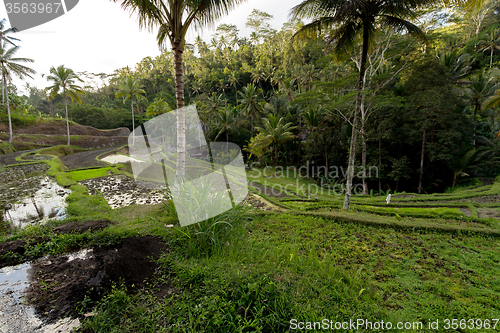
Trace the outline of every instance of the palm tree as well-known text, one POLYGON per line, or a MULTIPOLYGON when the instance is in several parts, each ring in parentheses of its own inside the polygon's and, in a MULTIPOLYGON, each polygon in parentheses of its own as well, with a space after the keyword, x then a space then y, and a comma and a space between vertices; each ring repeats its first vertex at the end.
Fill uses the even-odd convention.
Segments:
POLYGON ((361 33, 362 41, 361 57, 357 89, 356 106, 354 114, 348 166, 348 173, 344 206, 345 211, 350 208, 352 183, 354 175, 354 167, 359 118, 361 109, 367 60, 368 54, 373 44, 377 27, 387 27, 404 30, 426 42, 425 34, 415 25, 402 18, 416 18, 415 10, 422 6, 435 2, 435 0, 389 0, 385 1, 373 0, 305 0, 291 9, 291 15, 293 19, 313 19, 311 23, 305 25, 293 36, 300 38, 317 37, 318 33, 325 30, 331 32, 330 43, 335 42, 335 53, 345 53, 351 50, 357 35, 361 33))
POLYGON ((172 111, 172 110, 166 101, 165 101, 160 97, 156 97, 152 103, 148 106, 146 115, 148 116, 153 115, 153 116, 160 115, 167 112, 172 111))
MULTIPOLYGON (((132 131, 136 130, 135 129, 134 110, 134 96, 137 99, 146 98, 142 95, 146 93, 145 92, 142 85, 139 85, 138 80, 136 80, 131 76, 123 78, 118 90, 115 95, 118 98, 123 96, 123 102, 130 98, 131 100, 132 122, 132 131)), ((133 137, 133 144, 135 144, 135 131, 133 137)))
POLYGON ((67 144, 69 147, 70 143, 69 121, 67 104, 68 104, 67 98, 71 98, 71 102, 76 102, 82 105, 82 101, 79 95, 85 95, 85 94, 81 87, 75 84, 77 80, 78 81, 83 82, 77 75, 73 70, 64 67, 64 65, 57 66, 57 70, 54 66, 50 68, 50 74, 47 78, 48 81, 53 81, 53 85, 46 89, 50 91, 49 96, 49 100, 51 100, 57 96, 62 89, 63 100, 64 98, 66 117, 67 133, 68 139, 67 144))
POLYGON ((234 107, 225 107, 216 114, 215 122, 220 129, 216 137, 215 138, 215 142, 223 132, 224 134, 225 132, 227 145, 226 146, 226 150, 229 151, 228 146, 229 140, 228 135, 230 130, 234 128, 236 124, 235 109, 234 107))
MULTIPOLYGON (((267 77, 263 70, 257 68, 253 70, 252 69, 251 75, 252 83, 257 84, 259 84, 260 89, 262 93, 263 94, 262 86, 262 82, 266 80, 267 78, 267 77)), ((262 94, 263 98, 264 98, 264 94, 263 96, 262 94)))
POLYGON ((185 112, 181 109, 185 106, 184 95, 184 88, 182 58, 183 53, 186 42, 185 37, 189 28, 193 25, 200 27, 212 24, 244 0, 171 0, 167 1, 159 0, 112 0, 121 4, 122 8, 138 13, 140 27, 150 29, 159 27, 157 35, 157 42, 160 47, 164 47, 166 40, 170 41, 174 54, 175 89, 176 93, 177 113, 177 156, 176 179, 180 180, 184 179, 185 175, 186 142, 185 123, 185 112))
POLYGON ((238 93, 237 86, 239 82, 239 80, 238 76, 236 72, 231 72, 231 74, 229 76, 229 84, 233 86, 235 90, 235 103, 237 103, 237 97, 238 93))
POLYGON ((261 89, 257 89, 253 84, 249 84, 245 87, 243 87, 243 91, 238 92, 242 98, 240 101, 241 102, 242 110, 245 116, 251 119, 251 135, 253 138, 254 126, 254 119, 258 117, 264 113, 264 108, 261 102, 259 95, 261 93, 261 89))
POLYGON ((251 44, 255 46, 259 44, 260 38, 254 30, 252 33, 251 31, 250 38, 251 44))
POLYGON ((258 127, 255 129, 259 130, 259 135, 263 135, 258 146, 266 147, 271 146, 273 147, 274 156, 275 168, 276 169, 278 157, 278 148, 279 144, 288 141, 292 140, 296 137, 291 131, 297 127, 292 126, 292 122, 284 124, 284 117, 279 118, 273 114, 269 114, 268 118, 263 119, 264 128, 258 127))
POLYGON ((227 100, 223 98, 223 96, 224 95, 213 92, 211 96, 208 99, 206 106, 207 106, 208 114, 212 116, 216 115, 222 107, 226 106, 227 102, 227 100))
POLYGON ((285 79, 280 86, 280 90, 287 98, 287 99, 289 102, 293 100, 295 94, 294 85, 293 86, 294 80, 292 79, 285 79))
POLYGON ((311 85, 310 87, 311 82, 315 80, 316 78, 316 70, 314 65, 312 64, 306 64, 301 70, 301 83, 303 83, 306 91, 310 91, 311 89, 311 85))
POLYGON ((488 35, 486 40, 482 40, 477 44, 481 45, 485 45, 478 50, 481 52, 490 51, 490 63, 489 67, 491 68, 492 66, 494 50, 500 50, 500 29, 495 29, 490 31, 488 35))
POLYGON ((459 55, 459 49, 454 49, 451 51, 441 51, 436 54, 438 61, 442 66, 447 68, 449 72, 454 83, 459 83, 460 80, 466 76, 471 68, 471 59, 470 54, 466 53, 459 55))
POLYGON ((471 105, 474 109, 473 117, 474 129, 473 146, 475 149, 476 143, 476 129, 477 113, 483 109, 483 105, 488 97, 492 95, 495 90, 499 86, 495 84, 496 76, 484 70, 470 77, 470 81, 468 86, 464 89, 465 95, 469 98, 471 105))
POLYGON ((482 106, 482 110, 485 111, 492 108, 496 107, 500 105, 500 89, 498 90, 496 90, 495 94, 487 98, 484 102, 482 106))
MULTIPOLYGON (((15 41, 21 41, 18 39, 7 35, 15 32, 18 31, 16 28, 10 28, 6 29, 5 27, 6 19, 2 19, 1 21, 0 19, 0 44, 1 46, 3 40, 4 41, 9 43, 13 46, 17 46, 12 42, 15 41)), ((5 103, 5 96, 6 86, 2 86, 2 103, 5 103)))
POLYGON ((199 80, 193 82, 192 87, 193 93, 191 94, 196 94, 198 97, 203 91, 202 82, 199 80))
MULTIPOLYGON (((32 78, 30 74, 35 74, 36 72, 32 69, 19 63, 33 62, 33 59, 23 58, 15 58, 13 57, 20 47, 18 46, 11 47, 10 49, 6 49, 6 42, 0 43, 0 68, 2 76, 2 83, 3 87, 7 88, 7 82, 10 81, 12 74, 14 74, 22 79, 25 76, 32 78)), ((5 94, 7 102, 7 108, 9 127, 9 137, 8 142, 11 143, 13 138, 12 125, 11 115, 10 111, 9 98, 7 90, 5 88, 5 94)))

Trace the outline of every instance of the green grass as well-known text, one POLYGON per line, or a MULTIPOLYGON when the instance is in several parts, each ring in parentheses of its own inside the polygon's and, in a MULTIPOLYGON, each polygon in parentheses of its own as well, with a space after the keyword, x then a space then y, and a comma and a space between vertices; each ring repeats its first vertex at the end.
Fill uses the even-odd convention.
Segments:
POLYGON ((116 168, 110 167, 107 167, 103 168, 99 168, 80 170, 72 171, 68 172, 68 176, 72 179, 76 181, 80 181, 82 180, 89 179, 106 176, 108 172, 109 171, 116 170, 117 172, 116 168))
POLYGON ((37 152, 37 154, 44 155, 51 155, 59 157, 61 157, 75 153, 81 151, 85 150, 77 146, 57 145, 59 146, 54 146, 42 149, 37 152))
POLYGON ((6 142, 2 142, 1 144, 0 142, 0 155, 5 154, 12 153, 16 151, 16 150, 12 144, 6 142))
MULTIPOLYGON (((178 244, 160 260, 162 270, 150 287, 137 293, 128 293, 122 288, 115 288, 94 310, 97 315, 84 321, 84 326, 96 332, 118 331, 123 332, 290 332, 290 320, 294 318, 300 321, 320 321, 325 318, 336 321, 347 321, 354 318, 385 322, 443 320, 447 318, 499 318, 500 306, 496 301, 500 293, 500 267, 495 264, 500 254, 500 246, 496 238, 481 236, 457 236, 426 231, 406 232, 310 217, 281 214, 268 216, 256 222, 248 236, 235 239, 217 255, 185 258, 178 244), (164 299, 157 299, 154 292, 162 286, 171 292, 164 299)), ((167 241, 175 236, 166 234, 167 241)))

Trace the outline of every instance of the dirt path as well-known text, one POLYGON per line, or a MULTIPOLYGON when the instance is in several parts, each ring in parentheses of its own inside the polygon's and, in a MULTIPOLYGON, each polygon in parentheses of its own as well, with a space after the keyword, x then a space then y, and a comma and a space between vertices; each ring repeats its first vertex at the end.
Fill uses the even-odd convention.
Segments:
POLYGON ((119 146, 114 146, 112 147, 104 148, 81 152, 65 156, 60 159, 66 167, 71 170, 75 169, 91 167, 103 167, 108 165, 104 162, 98 161, 97 162, 96 157, 104 153, 109 152, 115 150, 119 148, 119 146))

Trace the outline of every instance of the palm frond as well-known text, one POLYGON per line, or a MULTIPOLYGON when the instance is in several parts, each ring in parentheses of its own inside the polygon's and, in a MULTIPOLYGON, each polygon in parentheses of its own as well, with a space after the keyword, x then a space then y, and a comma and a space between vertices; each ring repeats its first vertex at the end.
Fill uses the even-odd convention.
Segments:
POLYGON ((391 27, 397 30, 405 29, 409 33, 416 38, 427 44, 429 43, 426 37, 424 32, 414 24, 410 22, 400 18, 392 16, 387 15, 383 15, 382 18, 384 25, 391 27))

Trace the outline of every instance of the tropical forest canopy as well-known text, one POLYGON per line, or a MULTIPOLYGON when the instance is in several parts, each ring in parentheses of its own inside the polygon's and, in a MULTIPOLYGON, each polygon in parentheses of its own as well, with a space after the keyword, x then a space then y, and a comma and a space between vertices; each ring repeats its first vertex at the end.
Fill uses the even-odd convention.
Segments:
MULTIPOLYGON (((366 175, 367 191, 391 190, 416 192, 420 181, 425 192, 436 192, 478 176, 491 177, 500 174, 500 120, 498 91, 500 54, 500 7, 496 1, 484 1, 483 7, 470 11, 449 7, 434 7, 419 11, 418 26, 425 33, 428 43, 424 43, 404 31, 383 27, 377 30, 370 47, 365 74, 356 159, 356 166, 376 167, 378 171, 366 175)), ((352 129, 352 121, 355 108, 362 40, 355 38, 353 47, 343 54, 334 51, 336 46, 328 31, 306 38, 292 38, 305 23, 295 18, 285 23, 279 31, 272 28, 273 16, 255 9, 248 17, 246 25, 253 31, 249 36, 242 36, 234 24, 220 24, 208 43, 199 37, 191 44, 186 45, 183 58, 186 105, 196 104, 208 140, 234 142, 243 148, 249 165, 309 166, 310 170, 323 170, 308 175, 317 178, 334 178, 340 182, 344 181, 352 129), (339 170, 332 174, 324 170, 339 170)), ((118 69, 112 74, 78 73, 88 84, 83 89, 82 104, 68 103, 70 120, 103 129, 125 126, 132 129, 131 102, 136 126, 160 114, 176 108, 172 52, 167 49, 159 56, 145 58, 134 66, 118 69), (144 91, 126 99, 127 80, 144 91)), ((64 115, 62 95, 51 98, 46 90, 30 87, 29 97, 16 97, 16 88, 9 86, 14 110, 51 116, 64 115)))

